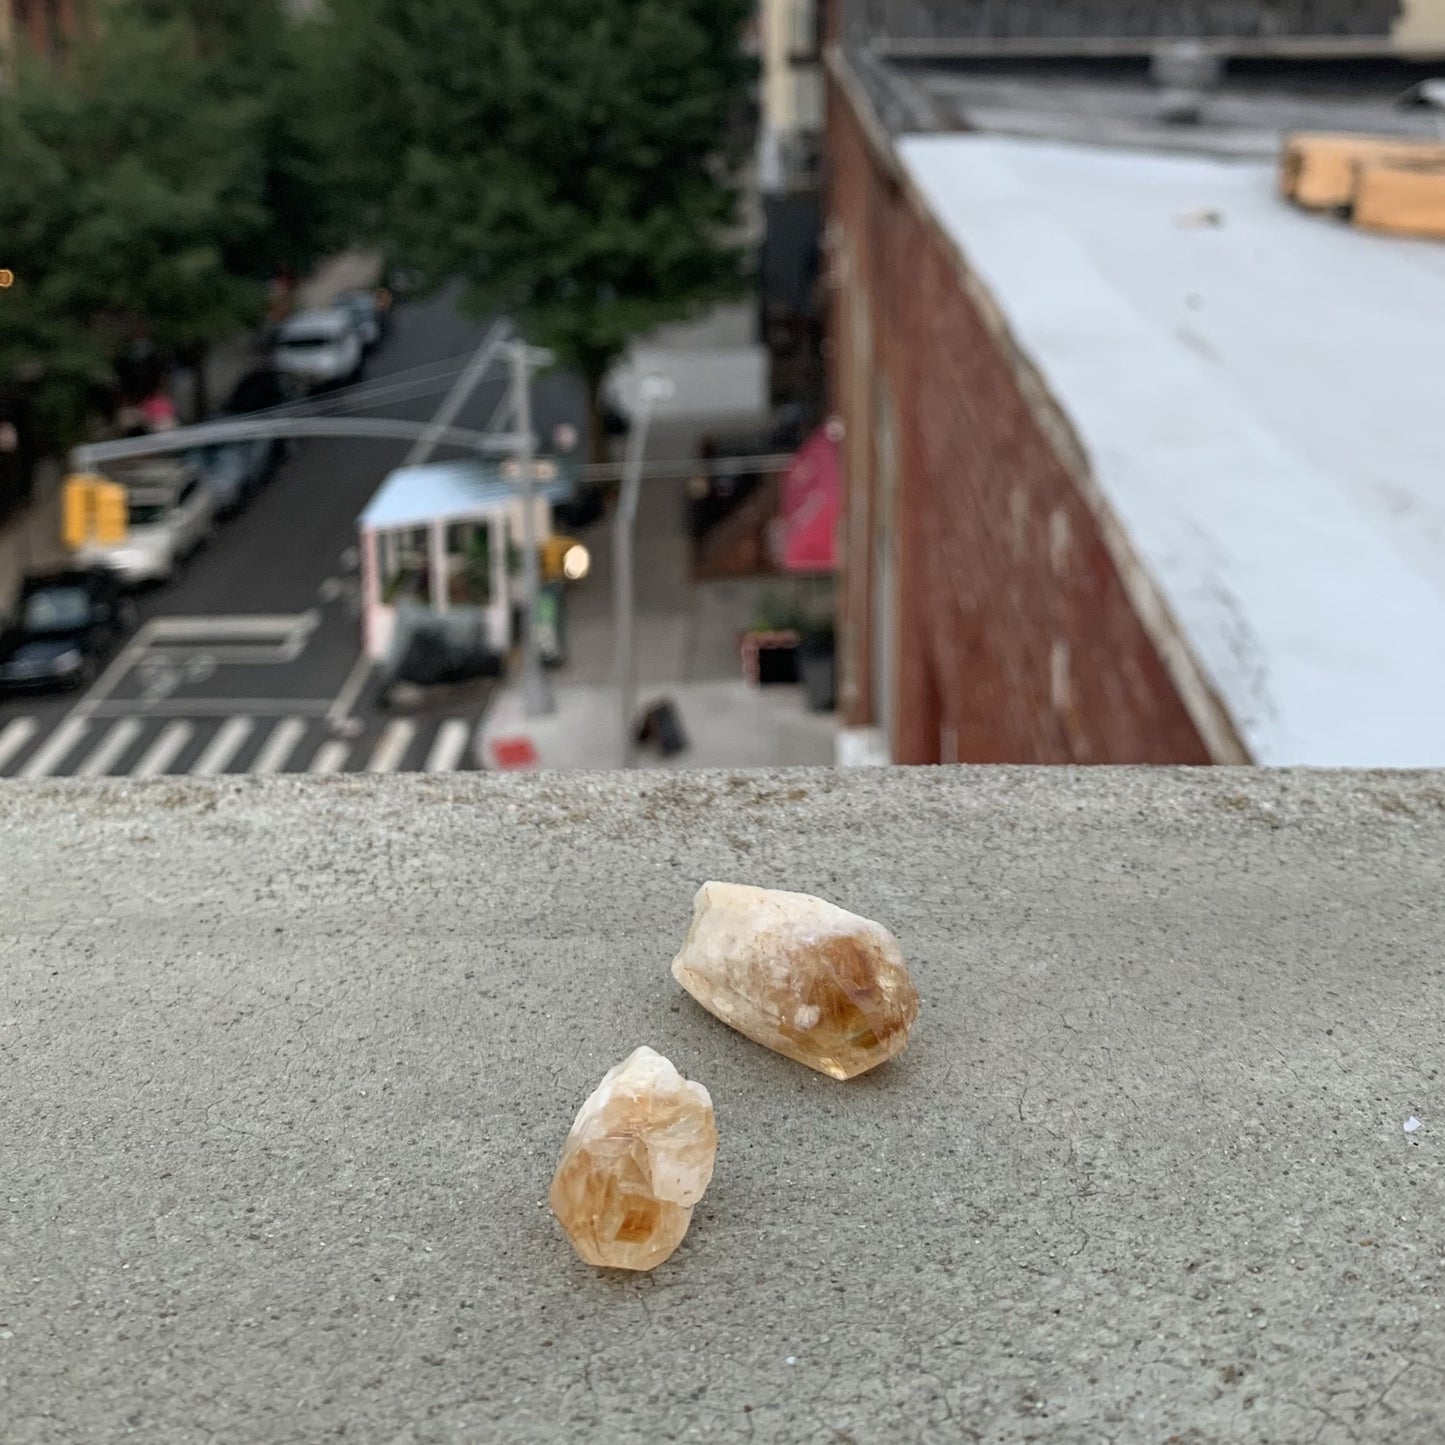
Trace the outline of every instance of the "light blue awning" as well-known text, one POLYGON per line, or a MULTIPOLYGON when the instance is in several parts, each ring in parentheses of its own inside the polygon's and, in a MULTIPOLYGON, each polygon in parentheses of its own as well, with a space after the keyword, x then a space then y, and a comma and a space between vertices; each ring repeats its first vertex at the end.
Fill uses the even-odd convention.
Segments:
MULTIPOLYGON (((462 521, 495 515, 502 511, 517 489, 517 483, 503 478, 498 463, 467 460, 438 462, 400 468, 390 473, 366 506, 359 520, 361 527, 377 530, 424 526, 435 521, 462 521)), ((571 483, 563 474, 554 480, 537 484, 537 494, 551 501, 564 500, 571 492, 571 483)))

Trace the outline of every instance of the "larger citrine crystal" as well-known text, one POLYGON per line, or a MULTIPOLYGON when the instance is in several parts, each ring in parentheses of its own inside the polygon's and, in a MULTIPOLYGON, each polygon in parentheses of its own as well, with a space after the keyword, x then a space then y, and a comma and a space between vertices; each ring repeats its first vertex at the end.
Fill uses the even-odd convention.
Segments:
POLYGON ((707 1088, 684 1079, 669 1060, 644 1046, 608 1072, 580 1109, 568 1135, 550 1191, 550 1205, 580 1256, 591 1265, 648 1271, 668 1258, 686 1235, 695 1204, 701 1199, 712 1176, 717 1144, 714 1113, 707 1088))
POLYGON ((810 895, 708 881, 696 894, 692 926, 672 966, 673 977, 704 1007, 754 1041, 840 1080, 857 1076, 904 1049, 920 1003, 896 940, 883 926, 810 895))

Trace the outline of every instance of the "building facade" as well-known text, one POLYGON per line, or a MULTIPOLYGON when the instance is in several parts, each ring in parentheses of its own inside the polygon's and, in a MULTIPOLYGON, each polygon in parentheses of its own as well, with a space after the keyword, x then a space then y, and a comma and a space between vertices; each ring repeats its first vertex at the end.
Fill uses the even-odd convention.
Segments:
POLYGON ((833 404, 842 422, 846 498, 839 633, 841 722, 873 740, 871 753, 898 762, 1203 762, 1242 753, 1227 740, 1211 748, 1184 698, 1189 685, 1167 664, 1184 651, 1157 608, 1152 619, 1147 578, 1130 561, 1127 542, 1090 503, 1085 465, 1066 421, 1012 342, 1003 318, 908 183, 861 97, 835 79, 829 99, 830 192, 829 231, 833 404))
POLYGON ((1334 48, 1347 52, 1388 54, 1438 48, 1445 39, 1445 9, 1440 0, 843 0, 845 28, 852 38, 865 39, 891 53, 915 56, 1017 51, 1028 54, 1056 53, 1077 46, 1079 53, 1125 52, 1155 42, 1187 38, 1214 41, 1241 52, 1278 47, 1323 54, 1334 48))
POLYGON ((1415 623, 1445 607, 1420 578, 1444 565, 1369 487, 1382 462, 1360 438, 1398 442, 1391 482, 1423 509, 1434 497, 1432 406, 1404 428, 1393 418, 1430 372, 1403 343, 1433 357, 1433 333, 1419 324, 1435 283, 1425 255, 1305 220, 1277 195, 1278 136, 1303 130, 1434 139, 1435 118, 1400 106, 1405 64, 1362 66, 1342 94, 1332 89, 1353 59, 1282 57, 1278 86, 1229 82, 1186 127, 1172 116, 1147 65, 1103 74, 944 60, 902 65, 849 38, 840 8, 828 57, 825 265, 831 410, 838 420, 845 506, 840 538, 839 691, 844 761, 1072 763, 1264 762, 1409 766, 1437 755, 1430 729, 1439 709, 1412 649, 1435 647, 1415 623), (1394 318, 1377 334, 1366 295, 1394 318), (1335 430, 1329 447, 1315 444, 1324 417, 1335 430), (1295 406, 1307 373, 1309 406, 1295 406))
POLYGON ((0 0, 0 56, 7 60, 18 47, 25 46, 49 56, 60 56, 81 19, 79 0, 0 0))

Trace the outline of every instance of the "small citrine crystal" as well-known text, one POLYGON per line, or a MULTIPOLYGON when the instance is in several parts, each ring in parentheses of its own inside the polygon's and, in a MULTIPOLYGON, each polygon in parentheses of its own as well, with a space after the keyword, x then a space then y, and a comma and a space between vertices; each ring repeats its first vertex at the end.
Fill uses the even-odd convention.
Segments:
POLYGON ((717 1145, 714 1110, 706 1087, 684 1079, 671 1062, 650 1048, 641 1047, 608 1072, 580 1109, 569 1132, 550 1191, 550 1205, 579 1255, 591 1265, 644 1271, 654 1268, 673 1253, 687 1233, 693 1210, 711 1180, 717 1145))
POLYGON ((920 1002, 896 940, 883 926, 810 895, 708 881, 696 894, 692 926, 672 966, 673 977, 705 1008, 752 1040, 840 1080, 859 1075, 904 1049, 920 1002))

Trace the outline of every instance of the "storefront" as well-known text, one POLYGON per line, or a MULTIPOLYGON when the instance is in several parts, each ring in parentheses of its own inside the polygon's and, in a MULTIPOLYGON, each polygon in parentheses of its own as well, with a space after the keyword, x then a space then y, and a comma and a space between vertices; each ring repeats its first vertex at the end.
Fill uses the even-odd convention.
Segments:
MULTIPOLYGON (((524 515, 516 461, 488 462, 470 460, 405 467, 391 473, 358 519, 363 605, 363 643, 367 656, 379 662, 391 657, 400 640, 420 622, 443 621, 447 635, 462 645, 483 647, 500 656, 512 645, 514 612, 523 602, 520 568, 524 515)), ((571 486, 553 459, 536 461, 535 538, 540 548, 552 536, 552 505, 570 495, 571 486)))

